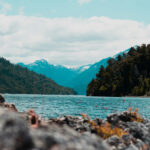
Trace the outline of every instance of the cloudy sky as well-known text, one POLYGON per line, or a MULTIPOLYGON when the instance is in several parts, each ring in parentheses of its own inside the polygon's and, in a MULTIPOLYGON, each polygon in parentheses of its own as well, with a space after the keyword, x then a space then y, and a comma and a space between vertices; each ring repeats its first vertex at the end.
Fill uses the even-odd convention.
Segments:
POLYGON ((29 63, 39 59, 45 59, 53 64, 61 64, 69 66, 79 66, 93 63, 98 61, 103 58, 114 55, 119 52, 129 48, 129 47, 145 43, 150 43, 150 20, 149 16, 150 12, 149 8, 150 4, 150 0, 0 0, 0 56, 8 59, 14 63, 20 62, 29 63))

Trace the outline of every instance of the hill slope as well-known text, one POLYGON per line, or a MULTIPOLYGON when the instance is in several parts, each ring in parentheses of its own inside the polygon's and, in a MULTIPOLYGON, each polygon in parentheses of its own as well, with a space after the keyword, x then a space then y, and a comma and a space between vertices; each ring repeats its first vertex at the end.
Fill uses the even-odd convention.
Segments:
POLYGON ((93 80, 92 81, 88 86, 87 91, 87 95, 96 96, 138 96, 149 95, 150 93, 150 45, 143 45, 135 48, 131 48, 127 54, 117 56, 117 60, 115 59, 110 59, 108 62, 108 66, 105 68, 102 66, 98 74, 97 73, 97 78, 93 80))
POLYGON ((78 94, 84 95, 86 94, 86 90, 88 85, 91 81, 91 80, 95 78, 97 73, 98 73, 100 66, 103 65, 106 67, 107 65, 107 60, 111 57, 104 59, 103 59, 100 61, 92 65, 86 70, 82 72, 71 81, 69 82, 67 86, 72 88, 76 91, 77 91, 78 94))
POLYGON ((50 79, 49 79, 42 75, 37 74, 22 67, 18 65, 14 65, 10 63, 10 62, 3 58, 0 58, 0 93, 13 93, 36 94, 75 94, 75 92, 71 89, 60 86, 50 79))

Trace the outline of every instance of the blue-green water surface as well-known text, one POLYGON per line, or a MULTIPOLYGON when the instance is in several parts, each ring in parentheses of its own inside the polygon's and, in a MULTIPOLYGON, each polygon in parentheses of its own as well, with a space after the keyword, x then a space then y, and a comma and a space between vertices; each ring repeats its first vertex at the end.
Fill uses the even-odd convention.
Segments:
POLYGON ((48 118, 52 118, 61 116, 66 115, 80 116, 81 113, 87 114, 92 118, 106 118, 107 115, 111 113, 119 112, 128 110, 129 107, 132 107, 133 109, 137 108, 139 109, 139 113, 145 117, 145 118, 150 119, 150 98, 132 98, 124 97, 119 98, 113 97, 96 97, 76 96, 72 96, 52 95, 16 95, 6 94, 2 96, 4 96, 7 102, 15 104, 19 111, 23 112, 31 108, 35 110, 37 113, 43 117, 48 118))

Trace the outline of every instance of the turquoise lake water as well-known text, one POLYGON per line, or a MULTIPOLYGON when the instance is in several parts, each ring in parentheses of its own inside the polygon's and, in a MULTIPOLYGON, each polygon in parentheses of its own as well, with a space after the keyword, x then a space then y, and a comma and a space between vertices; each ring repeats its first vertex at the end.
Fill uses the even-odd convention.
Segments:
POLYGON ((47 118, 52 118, 61 116, 66 115, 80 116, 81 113, 87 114, 92 118, 106 118, 107 115, 111 113, 119 112, 128 110, 129 106, 130 107, 134 108, 132 109, 139 108, 139 113, 145 117, 145 118, 150 119, 150 98, 130 98, 124 97, 126 98, 120 97, 122 98, 108 97, 96 97, 76 96, 71 96, 51 95, 16 95, 6 94, 2 96, 4 96, 7 102, 15 104, 19 111, 25 111, 31 108, 35 110, 40 116, 47 118))

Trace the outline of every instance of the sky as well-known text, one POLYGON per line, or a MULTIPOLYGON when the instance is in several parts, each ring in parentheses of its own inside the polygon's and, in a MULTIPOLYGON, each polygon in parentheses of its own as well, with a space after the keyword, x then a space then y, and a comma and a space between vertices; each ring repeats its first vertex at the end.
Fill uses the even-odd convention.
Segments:
POLYGON ((14 63, 22 62, 25 63, 30 63, 40 59, 45 59, 52 64, 59 64, 69 66, 80 66, 94 63, 106 57, 112 56, 119 52, 129 48, 132 46, 150 43, 150 20, 149 16, 150 12, 149 8, 150 4, 150 0, 0 0, 0 56, 8 59, 14 63))

